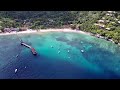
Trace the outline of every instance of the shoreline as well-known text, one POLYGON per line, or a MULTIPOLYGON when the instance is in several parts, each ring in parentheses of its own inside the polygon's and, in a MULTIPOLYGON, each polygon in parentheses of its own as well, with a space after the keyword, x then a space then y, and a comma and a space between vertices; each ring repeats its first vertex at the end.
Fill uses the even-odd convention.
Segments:
POLYGON ((90 33, 86 32, 80 31, 69 29, 41 29, 37 30, 30 30, 17 32, 4 33, 0 33, 0 36, 5 35, 11 35, 18 34, 22 34, 27 33, 25 34, 30 33, 43 32, 72 32, 84 34, 88 35, 92 35, 90 33))
MULTIPOLYGON (((75 30, 68 28, 64 28, 62 29, 45 29, 33 30, 29 30, 25 31, 15 32, 16 31, 9 33, 0 33, 0 36, 9 35, 22 34, 26 34, 40 32, 44 32, 42 33, 47 32, 71 32, 83 34, 93 36, 97 38, 103 39, 107 41, 109 41, 115 44, 116 44, 111 38, 110 40, 106 39, 105 38, 105 37, 98 35, 93 35, 93 34, 89 32, 85 32, 80 30, 75 30)), ((119 43, 116 45, 120 46, 120 43, 119 43)))

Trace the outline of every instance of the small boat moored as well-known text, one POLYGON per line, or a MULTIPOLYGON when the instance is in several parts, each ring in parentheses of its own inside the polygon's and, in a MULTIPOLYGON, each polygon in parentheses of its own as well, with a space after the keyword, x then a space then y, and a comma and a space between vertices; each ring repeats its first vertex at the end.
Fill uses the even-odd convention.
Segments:
POLYGON ((60 51, 57 52, 60 53, 60 51))
POLYGON ((53 48, 53 46, 50 47, 53 48))
POLYGON ((84 50, 81 50, 81 52, 84 52, 84 50))
POLYGON ((69 54, 69 49, 68 52, 69 54))
POLYGON ((17 53, 16 57, 20 56, 18 55, 17 53))
POLYGON ((15 74, 17 71, 17 69, 15 69, 15 74))

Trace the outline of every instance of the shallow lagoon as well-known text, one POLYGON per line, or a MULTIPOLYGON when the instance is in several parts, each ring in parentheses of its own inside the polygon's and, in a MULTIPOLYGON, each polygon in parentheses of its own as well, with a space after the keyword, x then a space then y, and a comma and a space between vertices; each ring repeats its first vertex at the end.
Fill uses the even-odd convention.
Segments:
POLYGON ((19 37, 21 37, 23 41, 27 43, 35 48, 38 54, 37 56, 33 56, 31 52, 27 47, 21 46, 18 37, 15 35, 4 36, 0 36, 0 79, 115 79, 120 78, 120 48, 119 46, 105 40, 96 38, 96 37, 91 36, 82 34, 75 33, 69 32, 71 33, 65 32, 67 33, 61 32, 47 32, 43 33, 23 34, 19 34, 19 37), (15 72, 16 67, 18 70, 16 74, 15 72), (16 58, 17 53, 18 54, 19 54, 18 58, 16 58), (81 50, 85 50, 82 53, 81 50))

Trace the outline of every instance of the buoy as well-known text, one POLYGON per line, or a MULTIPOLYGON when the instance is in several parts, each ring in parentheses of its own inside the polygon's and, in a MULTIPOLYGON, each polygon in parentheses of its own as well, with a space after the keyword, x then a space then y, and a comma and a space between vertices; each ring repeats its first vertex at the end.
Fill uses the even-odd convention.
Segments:
POLYGON ((84 52, 84 50, 81 50, 81 52, 84 52))
POLYGON ((15 74, 17 71, 17 69, 15 69, 15 74))

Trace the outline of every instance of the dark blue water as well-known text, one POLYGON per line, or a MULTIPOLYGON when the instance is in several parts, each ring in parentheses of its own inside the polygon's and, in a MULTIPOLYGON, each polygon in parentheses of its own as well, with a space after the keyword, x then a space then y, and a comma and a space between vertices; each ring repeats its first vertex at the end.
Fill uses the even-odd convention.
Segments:
POLYGON ((16 35, 4 36, 0 36, 0 79, 115 79, 120 78, 120 47, 110 42, 90 36, 81 34, 73 33, 53 32, 45 32, 47 33, 21 34, 18 36, 22 38, 23 42, 24 41, 35 48, 38 53, 38 55, 37 56, 33 56, 31 52, 27 47, 21 46, 19 41, 16 35), (17 67, 17 73, 14 72, 17 67), (16 58, 17 53, 19 56, 16 58), (82 53, 81 50, 85 50, 82 53), (53 48, 50 47, 53 46, 53 48))

